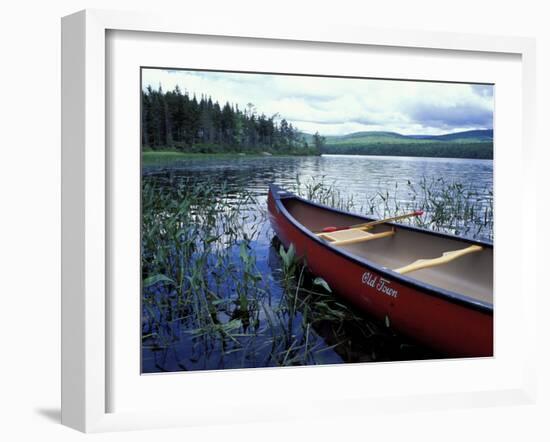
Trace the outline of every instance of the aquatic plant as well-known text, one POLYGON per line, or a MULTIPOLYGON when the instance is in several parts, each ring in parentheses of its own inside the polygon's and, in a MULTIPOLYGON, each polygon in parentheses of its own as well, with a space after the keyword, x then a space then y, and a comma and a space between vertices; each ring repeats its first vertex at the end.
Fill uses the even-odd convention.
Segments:
MULTIPOLYGON (((293 246, 286 251, 275 238, 270 246, 266 238, 272 237, 263 202, 246 190, 225 184, 219 185, 197 184, 168 173, 142 177, 142 231, 141 235, 142 293, 142 365, 145 371, 189 370, 276 366, 405 359, 427 357, 426 350, 411 345, 385 327, 358 314, 334 295, 325 281, 308 273, 307 262, 297 260, 293 246), (268 270, 259 268, 260 253, 267 248, 271 250, 268 270), (405 352, 401 345, 415 349, 405 352)), ((320 187, 316 190, 324 199, 344 204, 345 200, 320 187)))
POLYGON ((387 218, 419 210, 424 212, 423 216, 410 218, 399 222, 414 225, 436 231, 474 238, 493 241, 494 227, 493 191, 489 187, 481 188, 439 178, 428 179, 424 176, 418 183, 406 182, 406 198, 403 198, 403 190, 397 180, 392 186, 379 186, 385 189, 370 195, 356 195, 342 192, 335 181, 328 182, 325 176, 311 177, 305 182, 297 177, 294 191, 301 196, 312 201, 349 212, 373 216, 377 218, 387 218))

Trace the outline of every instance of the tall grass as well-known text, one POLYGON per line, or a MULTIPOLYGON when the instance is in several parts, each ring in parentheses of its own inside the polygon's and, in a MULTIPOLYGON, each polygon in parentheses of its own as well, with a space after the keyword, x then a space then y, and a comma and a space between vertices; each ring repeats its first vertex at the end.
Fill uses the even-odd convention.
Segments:
POLYGON ((418 184, 408 181, 405 185, 397 183, 369 195, 356 195, 343 192, 335 182, 327 182, 325 176, 310 178, 305 182, 297 178, 294 190, 306 199, 339 209, 380 218, 387 218, 421 209, 425 213, 420 217, 412 217, 399 222, 437 231, 467 237, 492 241, 494 236, 494 226, 493 193, 491 188, 483 188, 438 178, 429 180, 424 176, 418 184))
MULTIPOLYGON (((263 250, 257 246, 261 235, 271 235, 264 208, 250 192, 225 185, 196 184, 167 175, 142 177, 142 358, 145 371, 164 371, 277 366, 401 359, 426 356, 425 350, 411 346, 382 325, 370 321, 339 300, 324 281, 309 274, 306 263, 298 262, 292 247, 286 251, 275 239, 271 246, 272 258, 268 272, 259 264, 263 250)), ((331 203, 344 204, 342 197, 322 186, 312 191, 331 203)))

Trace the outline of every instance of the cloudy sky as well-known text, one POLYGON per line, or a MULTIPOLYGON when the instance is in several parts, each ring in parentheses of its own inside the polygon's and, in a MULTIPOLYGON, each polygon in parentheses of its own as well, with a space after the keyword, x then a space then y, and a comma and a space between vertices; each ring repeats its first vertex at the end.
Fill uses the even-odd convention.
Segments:
POLYGON ((439 134, 476 129, 493 129, 493 86, 384 80, 312 77, 234 73, 151 69, 142 69, 142 88, 149 86, 156 90, 161 84, 164 91, 173 90, 177 84, 181 90, 197 95, 206 94, 223 104, 227 101, 244 110, 249 103, 253 104, 258 112, 270 116, 277 113, 302 131, 310 133, 318 132, 323 135, 338 135, 361 131, 391 131, 403 134, 439 134))

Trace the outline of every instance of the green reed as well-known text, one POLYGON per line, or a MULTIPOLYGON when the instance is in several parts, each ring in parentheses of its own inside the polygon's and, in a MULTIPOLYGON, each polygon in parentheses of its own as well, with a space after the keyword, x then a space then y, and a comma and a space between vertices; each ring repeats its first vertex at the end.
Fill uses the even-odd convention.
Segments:
MULTIPOLYGON (((286 250, 275 241, 272 246, 278 251, 277 262, 271 271, 259 271, 257 243, 262 235, 272 236, 266 215, 265 203, 260 204, 256 197, 242 188, 237 189, 224 185, 195 184, 168 176, 150 178, 145 175, 142 186, 142 344, 144 350, 156 355, 164 354, 171 349, 179 349, 178 369, 229 368, 317 364, 336 361, 331 349, 345 361, 359 361, 386 358, 398 359, 404 357, 398 350, 402 343, 391 331, 366 319, 334 296, 326 281, 308 274, 306 262, 298 260, 293 246, 286 250)), ((343 205, 348 201, 333 188, 328 190, 322 186, 312 190, 326 202, 343 205)), ((158 370, 164 369, 162 363, 157 361, 158 370)))
POLYGON ((338 187, 336 181, 328 182, 324 176, 310 178, 304 182, 297 177, 294 189, 300 196, 318 203, 346 211, 383 218, 391 217, 419 210, 425 213, 420 217, 412 217, 399 222, 433 230, 478 239, 493 240, 494 226, 493 193, 491 187, 480 188, 439 178, 428 179, 424 177, 417 183, 412 183, 409 179, 405 184, 396 182, 372 194, 366 195, 343 193, 338 187))

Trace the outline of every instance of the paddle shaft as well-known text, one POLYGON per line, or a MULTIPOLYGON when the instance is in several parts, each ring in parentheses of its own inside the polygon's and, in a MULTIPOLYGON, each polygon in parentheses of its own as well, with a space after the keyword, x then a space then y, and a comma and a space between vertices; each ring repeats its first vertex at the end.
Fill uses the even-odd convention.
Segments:
POLYGON ((415 211, 410 213, 388 218, 354 225, 339 227, 327 227, 321 232, 331 232, 350 229, 357 228, 361 228, 372 227, 376 225, 399 220, 413 216, 419 216, 423 214, 423 211, 415 211))

